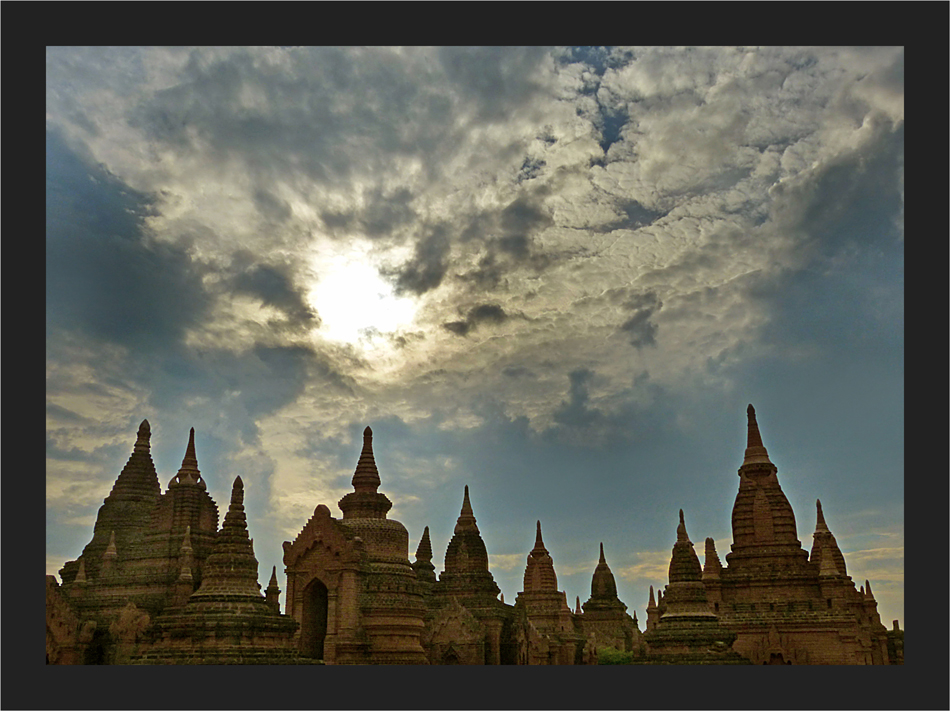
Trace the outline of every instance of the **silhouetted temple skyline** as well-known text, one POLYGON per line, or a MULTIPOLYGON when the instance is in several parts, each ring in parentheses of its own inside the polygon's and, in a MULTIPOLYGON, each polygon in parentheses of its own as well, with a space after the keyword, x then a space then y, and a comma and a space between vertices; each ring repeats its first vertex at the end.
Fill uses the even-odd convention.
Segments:
POLYGON ((494 580, 467 484, 442 571, 437 577, 427 525, 410 563, 408 530, 388 516, 393 504, 383 492, 374 453, 372 428, 366 427, 352 482, 353 490, 339 501, 342 518, 333 517, 327 504, 318 504, 295 538, 282 544, 287 590, 285 612, 281 613, 276 567, 264 592, 244 510, 244 483, 236 477, 222 528, 218 530, 218 509, 200 473, 192 428, 181 467, 163 493, 151 458, 149 422, 141 422, 131 456, 99 511, 92 538, 78 558, 63 565, 60 582, 46 576, 47 664, 594 664, 605 650, 624 653, 624 661, 639 664, 903 664, 903 631, 882 625, 869 581, 857 589, 819 503, 811 553, 801 546, 793 513, 762 440, 754 408, 749 404, 747 442, 731 517, 733 542, 722 565, 712 538, 705 538, 705 564, 701 567, 680 509, 665 589, 649 589, 645 630, 621 600, 601 542, 588 600, 570 609, 565 591, 559 590, 554 558, 544 544, 541 521, 535 521, 535 545, 527 553, 522 589, 510 605, 494 580))

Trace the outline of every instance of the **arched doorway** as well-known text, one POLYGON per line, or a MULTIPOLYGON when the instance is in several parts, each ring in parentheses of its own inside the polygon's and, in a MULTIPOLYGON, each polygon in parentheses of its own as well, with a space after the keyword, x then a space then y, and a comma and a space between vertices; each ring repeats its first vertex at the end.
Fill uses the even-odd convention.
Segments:
POLYGON ((301 628, 301 655, 323 660, 324 655, 324 643, 327 631, 328 607, 328 590, 325 584, 315 577, 304 590, 303 609, 301 628))

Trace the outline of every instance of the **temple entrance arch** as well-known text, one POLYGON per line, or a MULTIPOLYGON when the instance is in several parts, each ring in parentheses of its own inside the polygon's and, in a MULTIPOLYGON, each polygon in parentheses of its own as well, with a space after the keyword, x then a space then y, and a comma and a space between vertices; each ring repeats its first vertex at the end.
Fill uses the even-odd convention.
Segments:
POLYGON ((315 578, 304 588, 301 627, 301 641, 300 652, 304 656, 322 660, 324 656, 324 644, 327 632, 328 610, 328 588, 319 578, 315 578))

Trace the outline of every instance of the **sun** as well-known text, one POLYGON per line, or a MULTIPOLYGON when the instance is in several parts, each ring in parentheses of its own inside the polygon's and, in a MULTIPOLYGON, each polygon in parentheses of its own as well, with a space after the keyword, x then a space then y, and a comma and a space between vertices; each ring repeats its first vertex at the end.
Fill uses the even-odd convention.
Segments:
POLYGON ((320 334, 329 340, 354 345, 375 346, 380 337, 406 327, 412 323, 417 308, 413 298, 397 295, 391 284, 382 278, 377 269, 364 254, 335 256, 315 263, 318 280, 309 294, 309 300, 321 319, 320 334))

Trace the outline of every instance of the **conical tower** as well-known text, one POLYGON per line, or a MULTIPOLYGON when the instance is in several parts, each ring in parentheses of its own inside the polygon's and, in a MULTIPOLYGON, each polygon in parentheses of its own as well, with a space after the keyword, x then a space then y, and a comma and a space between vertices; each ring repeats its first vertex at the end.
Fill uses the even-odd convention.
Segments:
POLYGON ((537 521, 535 546, 528 555, 526 568, 524 576, 524 592, 557 592, 557 580, 552 558, 545 547, 542 538, 540 521, 537 521))
POLYGON ((807 563, 807 555, 798 539, 794 514, 777 478, 777 468, 771 461, 762 440, 754 409, 751 404, 747 407, 748 425, 747 445, 742 466, 738 470, 740 483, 732 514, 733 543, 731 552, 725 557, 731 569, 752 567, 765 568, 803 568, 807 563))
POLYGON ((809 560, 821 570, 822 556, 826 553, 832 557, 832 563, 838 574, 845 576, 847 575, 846 563, 843 555, 839 548, 834 536, 826 524, 824 517, 820 500, 816 500, 817 514, 817 519, 815 531, 813 535, 813 544, 809 560))
POLYGON ((629 651, 639 647, 639 633, 630 617, 626 612, 626 606, 618 597, 615 579, 606 561, 603 544, 601 542, 599 561, 593 573, 591 584, 591 595, 588 601, 583 604, 583 630, 586 635, 593 633, 596 647, 610 647, 623 651, 629 651))
POLYGON ((573 616, 567 602, 566 593, 557 589, 557 580, 552 557, 544 546, 540 521, 537 521, 535 545, 527 557, 523 591, 518 593, 515 605, 515 611, 521 621, 521 633, 527 638, 527 663, 558 664, 574 664, 584 644, 584 636, 574 627, 573 616), (538 633, 544 640, 543 644, 538 642, 538 633))
POLYGON ((206 484, 203 479, 197 465, 197 459, 195 447, 195 430, 192 426, 190 430, 189 439, 180 469, 169 484, 169 488, 178 485, 191 485, 196 486, 203 490, 206 490, 206 484))
POLYGON ((721 626, 716 615, 710 610, 702 580, 702 569, 686 530, 683 513, 680 509, 676 543, 673 547, 669 571, 669 583, 663 596, 658 623, 643 634, 648 650, 647 663, 685 664, 741 664, 749 662, 730 648, 737 635, 721 626))
POLYGON ((244 488, 242 479, 238 475, 233 484, 230 504, 221 529, 210 554, 205 561, 203 579, 200 587, 193 595, 190 602, 222 602, 232 606, 249 606, 253 609, 267 608, 258 583, 258 564, 248 532, 244 507, 244 488))
POLYGON ((360 624, 371 642, 369 663, 391 663, 396 664, 425 663, 425 654, 421 644, 421 633, 424 626, 425 609, 424 590, 409 560, 409 534, 404 524, 386 517, 393 504, 384 494, 377 492, 381 482, 374 454, 372 429, 368 426, 363 430, 363 445, 352 479, 354 490, 338 501, 344 517, 338 522, 347 539, 352 542, 362 560, 362 591, 359 610, 360 624))
POLYGON ((426 525, 415 555, 416 560, 412 566, 419 580, 428 583, 432 583, 436 582, 435 568, 431 561, 433 556, 429 531, 429 527, 426 525))
POLYGON ((343 514, 343 519, 385 519, 387 513, 392 507, 391 501, 377 490, 381 484, 373 450, 373 435, 372 430, 368 425, 363 432, 363 447, 352 480, 354 491, 343 497, 338 504, 343 514))
MULTIPOLYGON (((93 580, 98 578, 103 557, 111 539, 124 556, 134 553, 140 545, 152 512, 160 496, 161 489, 150 451, 150 424, 144 419, 139 426, 133 451, 99 510, 92 539, 84 549, 81 557, 84 561, 87 578, 93 580)), ((72 582, 78 570, 79 561, 70 561, 59 572, 64 583, 72 582)))
MULTIPOLYGON (((240 476, 234 480, 228 511, 211 553, 205 561, 203 579, 199 588, 187 600, 184 606, 167 609, 146 632, 145 640, 131 661, 136 664, 288 664, 304 663, 298 656, 294 636, 297 622, 283 614, 261 594, 258 579, 258 564, 248 532, 244 503, 244 485, 240 476)), ((183 548, 190 547, 191 530, 187 530, 183 548)))
POLYGON ((469 496, 469 487, 465 485, 462 506, 454 531, 454 535, 447 546, 444 571, 440 576, 440 588, 446 592, 450 591, 457 596, 472 597, 485 597, 494 604, 500 591, 489 570, 488 552, 478 529, 469 496))

